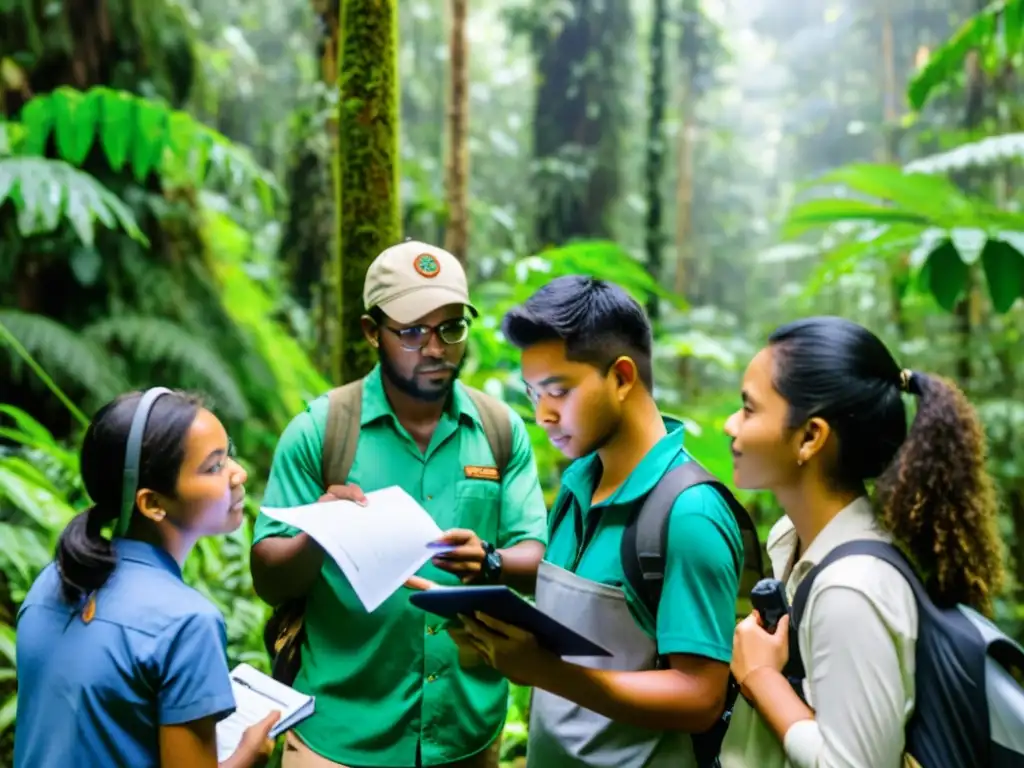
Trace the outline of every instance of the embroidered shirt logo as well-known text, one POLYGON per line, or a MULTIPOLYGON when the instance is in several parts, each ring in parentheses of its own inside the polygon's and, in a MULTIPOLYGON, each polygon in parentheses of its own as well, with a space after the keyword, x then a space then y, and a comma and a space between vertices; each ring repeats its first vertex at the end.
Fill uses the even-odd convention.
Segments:
POLYGON ((475 479, 496 481, 500 481, 500 474, 497 467, 491 466, 464 466, 465 477, 469 479, 475 479))

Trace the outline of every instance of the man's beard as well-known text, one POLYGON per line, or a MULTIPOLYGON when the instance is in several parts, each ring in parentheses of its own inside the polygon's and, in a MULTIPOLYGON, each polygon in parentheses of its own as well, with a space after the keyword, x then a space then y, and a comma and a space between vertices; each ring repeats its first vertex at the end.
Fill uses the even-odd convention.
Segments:
POLYGON ((382 347, 378 345, 377 350, 382 373, 395 388, 412 398, 427 402, 436 402, 447 398, 460 374, 465 358, 456 366, 442 361, 430 363, 430 367, 446 366, 453 373, 443 386, 426 388, 420 386, 415 378, 405 378, 399 373, 382 347))

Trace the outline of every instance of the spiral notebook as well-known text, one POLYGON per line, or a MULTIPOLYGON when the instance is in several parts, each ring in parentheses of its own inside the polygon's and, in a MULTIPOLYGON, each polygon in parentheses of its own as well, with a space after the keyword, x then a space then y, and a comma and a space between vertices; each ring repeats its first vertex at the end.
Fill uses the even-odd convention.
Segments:
POLYGON ((273 739, 312 715, 315 708, 315 698, 297 691, 277 681, 247 664, 241 663, 231 673, 231 681, 236 704, 236 711, 217 725, 218 762, 222 762, 229 758, 237 748, 247 728, 259 722, 273 711, 281 711, 281 717, 270 732, 269 737, 273 739))

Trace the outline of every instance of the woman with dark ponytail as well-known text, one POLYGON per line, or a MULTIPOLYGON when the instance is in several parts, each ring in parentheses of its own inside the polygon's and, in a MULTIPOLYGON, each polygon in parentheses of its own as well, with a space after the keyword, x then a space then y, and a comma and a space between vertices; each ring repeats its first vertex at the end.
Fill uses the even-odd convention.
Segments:
MULTIPOLYGON (((809 570, 839 545, 860 538, 894 543, 911 560, 937 606, 965 604, 987 615, 1004 578, 996 525, 996 496, 986 466, 985 438, 976 413, 958 388, 946 379, 901 368, 877 336, 853 322, 833 317, 814 317, 778 328, 745 370, 741 408, 725 425, 733 441, 734 481, 739 488, 771 490, 786 513, 769 534, 767 545, 775 576, 784 582, 789 602, 809 570), (916 398, 916 413, 908 432, 904 396, 916 398)), ((737 626, 731 668, 744 696, 737 701, 722 752, 722 768, 829 768, 836 766, 895 768, 904 764, 904 731, 915 705, 915 647, 919 617, 911 586, 891 564, 870 555, 857 554, 837 559, 815 577, 796 633, 804 675, 794 686, 783 673, 788 660, 789 618, 783 617, 773 635, 764 629, 756 612, 737 626)))
MULTIPOLYGON (((217 767, 216 723, 236 709, 226 661, 225 619, 210 602, 182 581, 181 567, 199 537, 233 532, 243 521, 245 471, 232 459, 228 437, 220 421, 194 397, 160 388, 122 396, 101 408, 88 428, 81 449, 80 473, 94 505, 71 520, 59 539, 55 561, 38 576, 19 611, 16 640, 18 688, 14 768, 54 766, 196 766, 217 767)), ((267 736, 279 713, 250 728, 236 752, 221 765, 240 768, 261 764, 267 753, 267 736)))

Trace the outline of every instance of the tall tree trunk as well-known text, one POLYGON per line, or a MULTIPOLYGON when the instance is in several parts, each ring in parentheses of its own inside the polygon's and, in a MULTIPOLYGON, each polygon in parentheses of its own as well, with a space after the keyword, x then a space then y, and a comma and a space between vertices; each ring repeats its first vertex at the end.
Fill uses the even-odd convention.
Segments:
POLYGON ((676 194, 676 265, 673 284, 674 293, 692 300, 697 296, 697 270, 694 261, 692 218, 694 195, 694 144, 697 132, 697 79, 700 73, 700 9, 695 0, 683 0, 682 29, 680 41, 680 109, 682 121, 677 140, 677 156, 678 170, 676 194))
POLYGON ((468 92, 468 45, 466 30, 468 0, 450 0, 451 14, 450 61, 448 119, 448 157, 446 187, 448 203, 448 223, 446 228, 445 247, 466 266, 468 242, 468 226, 467 193, 469 160, 467 143, 469 103, 468 92))
MULTIPOLYGON (((698 270, 695 261, 693 222, 695 158, 694 148, 698 127, 696 111, 699 99, 697 88, 701 65, 701 9, 697 0, 683 0, 679 55, 680 83, 680 109, 682 121, 677 140, 677 155, 678 171, 676 193, 676 265, 673 284, 673 293, 694 302, 698 295, 698 270)), ((680 392, 684 398, 697 392, 691 356, 682 353, 678 358, 676 366, 680 392)))
POLYGON ((536 60, 538 86, 534 119, 534 155, 537 167, 536 241, 540 249, 578 238, 604 238, 612 236, 612 210, 620 188, 620 134, 624 119, 622 103, 622 59, 632 37, 632 14, 628 3, 605 0, 571 0, 556 24, 545 18, 533 30, 533 48, 536 60))
MULTIPOLYGON (((647 209, 645 239, 648 269, 657 284, 663 279, 662 270, 664 238, 662 227, 662 198, 661 185, 665 153, 664 120, 666 101, 665 76, 665 64, 666 0, 655 0, 653 14, 650 45, 650 81, 648 130, 646 154, 645 177, 647 197, 647 209)), ((647 303, 647 311, 652 321, 658 321, 660 310, 658 296, 651 293, 647 303)))
MULTIPOLYGON (((899 101, 899 86, 896 73, 896 49, 891 8, 885 0, 881 0, 881 32, 883 103, 883 162, 890 164, 898 163, 899 120, 900 116, 899 101)), ((908 330, 902 304, 902 295, 909 282, 909 253, 904 253, 898 261, 888 267, 888 275, 890 306, 890 319, 896 328, 900 339, 906 338, 908 330)))
POLYGON ((397 0, 343 0, 341 20, 341 51, 339 67, 338 173, 337 178, 339 223, 335 263, 338 289, 337 333, 332 340, 331 371, 334 384, 347 383, 365 375, 375 362, 368 346, 364 342, 361 328, 363 284, 368 266, 383 249, 399 241, 401 235, 398 173, 399 145, 397 50, 397 0))

